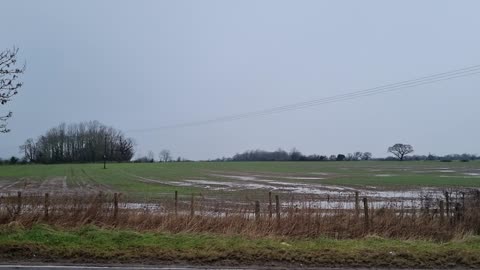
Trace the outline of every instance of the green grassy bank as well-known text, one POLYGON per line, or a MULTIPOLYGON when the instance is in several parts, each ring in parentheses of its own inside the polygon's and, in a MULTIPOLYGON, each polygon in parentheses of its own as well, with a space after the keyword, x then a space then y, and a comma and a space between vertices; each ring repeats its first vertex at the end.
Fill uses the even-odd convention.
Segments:
POLYGON ((90 226, 70 230, 56 229, 43 225, 37 225, 29 229, 10 225, 0 227, 0 261, 7 263, 12 261, 19 262, 39 261, 48 262, 114 263, 147 264, 159 263, 170 264, 179 263, 219 265, 261 265, 268 266, 277 265, 286 266, 293 265, 316 266, 389 267, 416 268, 480 267, 480 237, 472 237, 443 243, 421 240, 394 240, 371 237, 356 240, 314 239, 287 239, 273 238, 251 239, 240 236, 235 236, 200 234, 177 234, 153 233, 102 229, 90 226))

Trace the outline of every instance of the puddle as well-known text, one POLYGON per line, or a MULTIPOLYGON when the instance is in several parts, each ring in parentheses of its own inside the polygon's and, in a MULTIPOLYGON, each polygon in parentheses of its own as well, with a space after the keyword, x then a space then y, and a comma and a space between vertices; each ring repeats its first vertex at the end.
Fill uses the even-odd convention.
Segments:
POLYGON ((192 186, 211 189, 212 190, 222 190, 231 191, 247 189, 260 189, 273 190, 278 189, 273 186, 264 184, 255 183, 227 182, 214 181, 204 180, 185 180, 185 182, 169 182, 172 184, 183 186, 192 186))
POLYGON ((474 175, 464 173, 466 174, 464 176, 460 175, 441 175, 438 177, 443 178, 458 178, 462 179, 461 178, 465 179, 472 178, 480 178, 480 174, 474 175))
POLYGON ((308 174, 317 175, 321 175, 325 176, 330 175, 329 173, 321 172, 313 172, 308 174))
POLYGON ((147 203, 122 203, 124 204, 119 204, 119 208, 124 209, 139 210, 143 209, 144 210, 158 210, 162 209, 159 204, 147 203))
POLYGON ((287 186, 300 187, 305 187, 311 190, 312 194, 318 190, 322 191, 323 192, 332 190, 341 191, 353 191, 356 189, 345 187, 343 187, 331 185, 320 185, 304 184, 296 183, 294 184, 285 182, 273 181, 269 181, 270 184, 287 186))
POLYGON ((447 169, 431 169, 431 170, 415 171, 412 172, 414 173, 456 173, 456 171, 455 170, 447 169))
MULTIPOLYGON (((217 181, 199 180, 184 180, 187 182, 200 184, 205 185, 213 185, 230 186, 231 184, 231 182, 221 182, 217 181)), ((177 181, 176 183, 178 183, 177 181)))
POLYGON ((443 196, 442 190, 430 188, 422 188, 411 190, 390 191, 386 190, 367 189, 343 187, 331 185, 310 184, 298 183, 293 183, 270 180, 262 180, 262 183, 248 182, 228 182, 204 180, 193 180, 189 179, 182 182, 169 182, 172 184, 182 186, 192 186, 214 190, 230 191, 253 190, 259 189, 282 192, 294 194, 313 195, 319 195, 337 197, 349 197, 353 196, 355 191, 359 192, 360 196, 365 196, 373 198, 377 200, 393 199, 398 198, 403 200, 407 199, 418 200, 423 196, 427 195, 431 197, 443 196))
POLYGON ((427 195, 430 197, 435 197, 439 196, 439 197, 443 196, 443 192, 439 190, 430 189, 426 188, 422 188, 422 189, 417 190, 413 190, 391 191, 368 191, 364 193, 366 196, 378 198, 392 198, 413 199, 418 200, 418 199, 427 195))
MULTIPOLYGON (((330 210, 355 209, 355 202, 351 201, 332 201, 323 200, 319 201, 301 202, 303 201, 286 202, 282 203, 282 207, 307 208, 330 210)), ((382 208, 405 209, 419 208, 422 204, 418 201, 409 200, 405 201, 375 201, 369 202, 369 206, 377 209, 382 208)), ((363 209, 363 204, 360 208, 363 209)))
POLYGON ((280 178, 286 179, 301 180, 321 180, 326 178, 316 177, 282 177, 280 178))
POLYGON ((211 176, 215 176, 220 177, 233 179, 245 181, 253 181, 257 179, 255 176, 249 176, 233 175, 229 175, 215 174, 211 174, 211 176))

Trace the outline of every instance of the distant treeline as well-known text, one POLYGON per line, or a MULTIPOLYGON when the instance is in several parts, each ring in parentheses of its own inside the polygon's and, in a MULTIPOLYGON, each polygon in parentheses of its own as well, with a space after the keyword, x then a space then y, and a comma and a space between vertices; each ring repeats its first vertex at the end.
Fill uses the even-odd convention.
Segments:
MULTIPOLYGON (((431 154, 427 155, 418 155, 407 156, 403 159, 405 160, 416 161, 442 161, 446 162, 451 161, 467 161, 480 160, 480 156, 473 154, 469 154, 463 153, 465 154, 451 154, 440 156, 442 155, 435 155, 431 154)), ((388 158, 375 159, 378 160, 396 160, 396 158, 394 157, 386 157, 388 158)))
POLYGON ((255 150, 251 150, 236 154, 230 158, 224 158, 214 160, 216 161, 333 161, 356 160, 369 160, 372 158, 372 154, 369 152, 357 152, 345 155, 342 154, 326 156, 327 155, 316 155, 318 154, 306 155, 303 154, 295 148, 288 152, 284 150, 280 149, 275 151, 255 150))
MULTIPOLYGON (((288 152, 284 150, 280 149, 274 151, 256 150, 249 150, 242 153, 238 153, 231 157, 225 157, 213 160, 214 161, 353 161, 368 160, 389 161, 398 160, 398 158, 392 156, 384 158, 374 158, 370 152, 362 152, 358 151, 353 153, 330 155, 317 155, 319 154, 305 155, 303 154, 295 148, 288 152)), ((429 154, 430 155, 419 155, 405 156, 403 160, 418 161, 429 161, 427 160, 436 161, 461 161, 480 160, 480 156, 473 154, 451 154, 442 156, 429 154)))
MULTIPOLYGON (((49 130, 43 135, 36 140, 32 139, 27 139, 25 143, 19 147, 24 156, 23 162, 46 163, 90 162, 102 161, 106 152, 106 159, 110 161, 130 161, 134 154, 134 141, 130 138, 126 138, 121 131, 115 129, 104 125, 96 121, 90 121, 77 124, 62 124, 49 130)), ((16 160, 10 159, 11 162, 16 160)))

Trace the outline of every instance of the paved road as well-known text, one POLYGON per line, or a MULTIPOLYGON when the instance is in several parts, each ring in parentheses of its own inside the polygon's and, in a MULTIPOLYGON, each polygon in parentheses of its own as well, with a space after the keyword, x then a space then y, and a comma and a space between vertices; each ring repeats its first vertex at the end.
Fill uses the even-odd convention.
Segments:
POLYGON ((75 265, 50 265, 46 264, 36 265, 22 265, 12 264, 10 265, 0 265, 0 270, 8 270, 12 269, 27 270, 57 270, 61 269, 76 270, 124 270, 128 269, 135 270, 192 270, 203 269, 201 270, 210 269, 214 269, 218 270, 221 268, 209 268, 207 267, 203 268, 183 266, 175 267, 177 266, 167 266, 163 267, 159 266, 137 266, 133 265, 129 266, 97 266, 75 265))
MULTIPOLYGON (((183 266, 178 267, 172 266, 161 267, 161 266, 157 267, 153 266, 95 266, 73 265, 0 265, 0 270, 20 269, 21 270, 57 270, 61 269, 76 270, 125 270, 129 269, 134 270, 192 270, 203 269, 201 270, 209 269, 213 269, 218 270, 222 268, 211 268, 207 267, 203 268, 183 266)), ((235 269, 233 268, 224 268, 227 269, 235 269)))
MULTIPOLYGON (((265 267, 222 267, 214 266, 216 267, 202 266, 147 266, 99 266, 65 265, 0 265, 0 270, 8 270, 12 269, 27 270, 57 270, 61 269, 74 270, 127 270, 219 270, 224 269, 231 270, 240 269, 238 270, 257 269, 278 269, 276 270, 285 269, 292 269, 294 268, 278 267, 269 268, 265 267)), ((317 268, 324 270, 333 270, 333 269, 321 268, 317 268)), ((336 270, 344 270, 342 269, 334 269, 336 270)), ((310 269, 308 268, 300 268, 303 269, 310 269)))
MULTIPOLYGON (((96 266, 74 265, 0 265, 0 270, 9 270, 13 269, 22 270, 57 270, 61 269, 74 270, 130 270, 220 270, 224 269, 229 270, 237 270, 259 269, 263 270, 270 269, 282 270, 291 269, 295 269, 295 268, 285 267, 239 267, 199 266, 132 266, 96 266)), ((333 269, 331 268, 297 268, 298 269, 306 270, 311 269, 332 270, 354 270, 345 268, 340 269, 338 268, 333 269)), ((356 270, 360 269, 353 269, 356 270)))
MULTIPOLYGON (((205 266, 137 266, 95 266, 73 265, 17 265, 11 264, 13 265, 0 265, 0 270, 11 270, 15 269, 24 270, 57 270, 61 269, 76 270, 125 270, 129 269, 134 270, 210 270, 219 270, 223 269, 232 270, 237 269, 241 270, 254 269, 278 269, 276 270, 285 269, 296 269, 289 267, 225 267, 211 266, 213 267, 205 266)), ((325 270, 365 270, 369 268, 305 268, 299 267, 298 269, 306 270, 310 269, 325 270)), ((370 268, 370 269, 382 270, 378 268, 370 268)), ((390 268, 387 270, 396 270, 390 268)))

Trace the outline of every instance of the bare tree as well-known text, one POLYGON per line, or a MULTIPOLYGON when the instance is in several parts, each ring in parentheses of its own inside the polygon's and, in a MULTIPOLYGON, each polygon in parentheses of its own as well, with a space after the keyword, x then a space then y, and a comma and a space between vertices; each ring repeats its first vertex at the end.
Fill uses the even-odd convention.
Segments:
POLYGON ((411 145, 398 143, 388 148, 388 152, 389 152, 395 155, 401 161, 403 161, 404 157, 409 154, 413 152, 414 152, 413 148, 411 145))
POLYGON ((147 155, 148 161, 153 163, 154 161, 154 153, 153 151, 149 151, 147 155))
POLYGON ((125 139, 121 136, 118 136, 118 160, 123 161, 130 161, 132 158, 134 154, 134 148, 135 142, 130 138, 125 139))
POLYGON ((361 159, 364 160, 370 160, 372 157, 372 153, 368 152, 364 152, 362 155, 361 159))
POLYGON ((295 161, 301 160, 300 159, 302 155, 303 154, 294 147, 290 152, 289 154, 290 158, 290 160, 295 161))
POLYGON ((172 158, 171 153, 169 150, 165 149, 163 150, 159 153, 159 155, 160 161, 167 162, 171 161, 172 158))
MULTIPOLYGON (((12 97, 18 93, 18 89, 22 86, 22 82, 18 82, 19 75, 23 73, 25 69, 25 66, 21 68, 16 67, 17 61, 17 55, 18 51, 17 47, 12 49, 7 49, 0 53, 0 105, 4 105, 11 100, 12 97)), ((6 121, 12 116, 12 112, 9 112, 4 115, 0 115, 0 133, 5 133, 11 131, 7 127, 6 121)))
POLYGON ((354 152, 353 155, 353 160, 358 161, 356 160, 360 160, 363 154, 362 152, 356 151, 358 152, 354 152))
POLYGON ((19 147, 20 153, 23 153, 24 155, 24 159, 28 161, 29 162, 35 162, 35 160, 37 156, 37 149, 35 141, 31 138, 30 138, 26 140, 24 144, 19 147))
POLYGON ((121 162, 130 161, 134 154, 134 141, 130 138, 125 138, 122 132, 111 127, 106 126, 96 121, 90 121, 77 124, 62 124, 50 129, 36 140, 30 139, 26 140, 24 144, 20 146, 20 151, 25 154, 25 158, 31 162, 50 163, 81 162, 94 162, 102 160, 106 151, 108 161, 116 161, 121 162))

